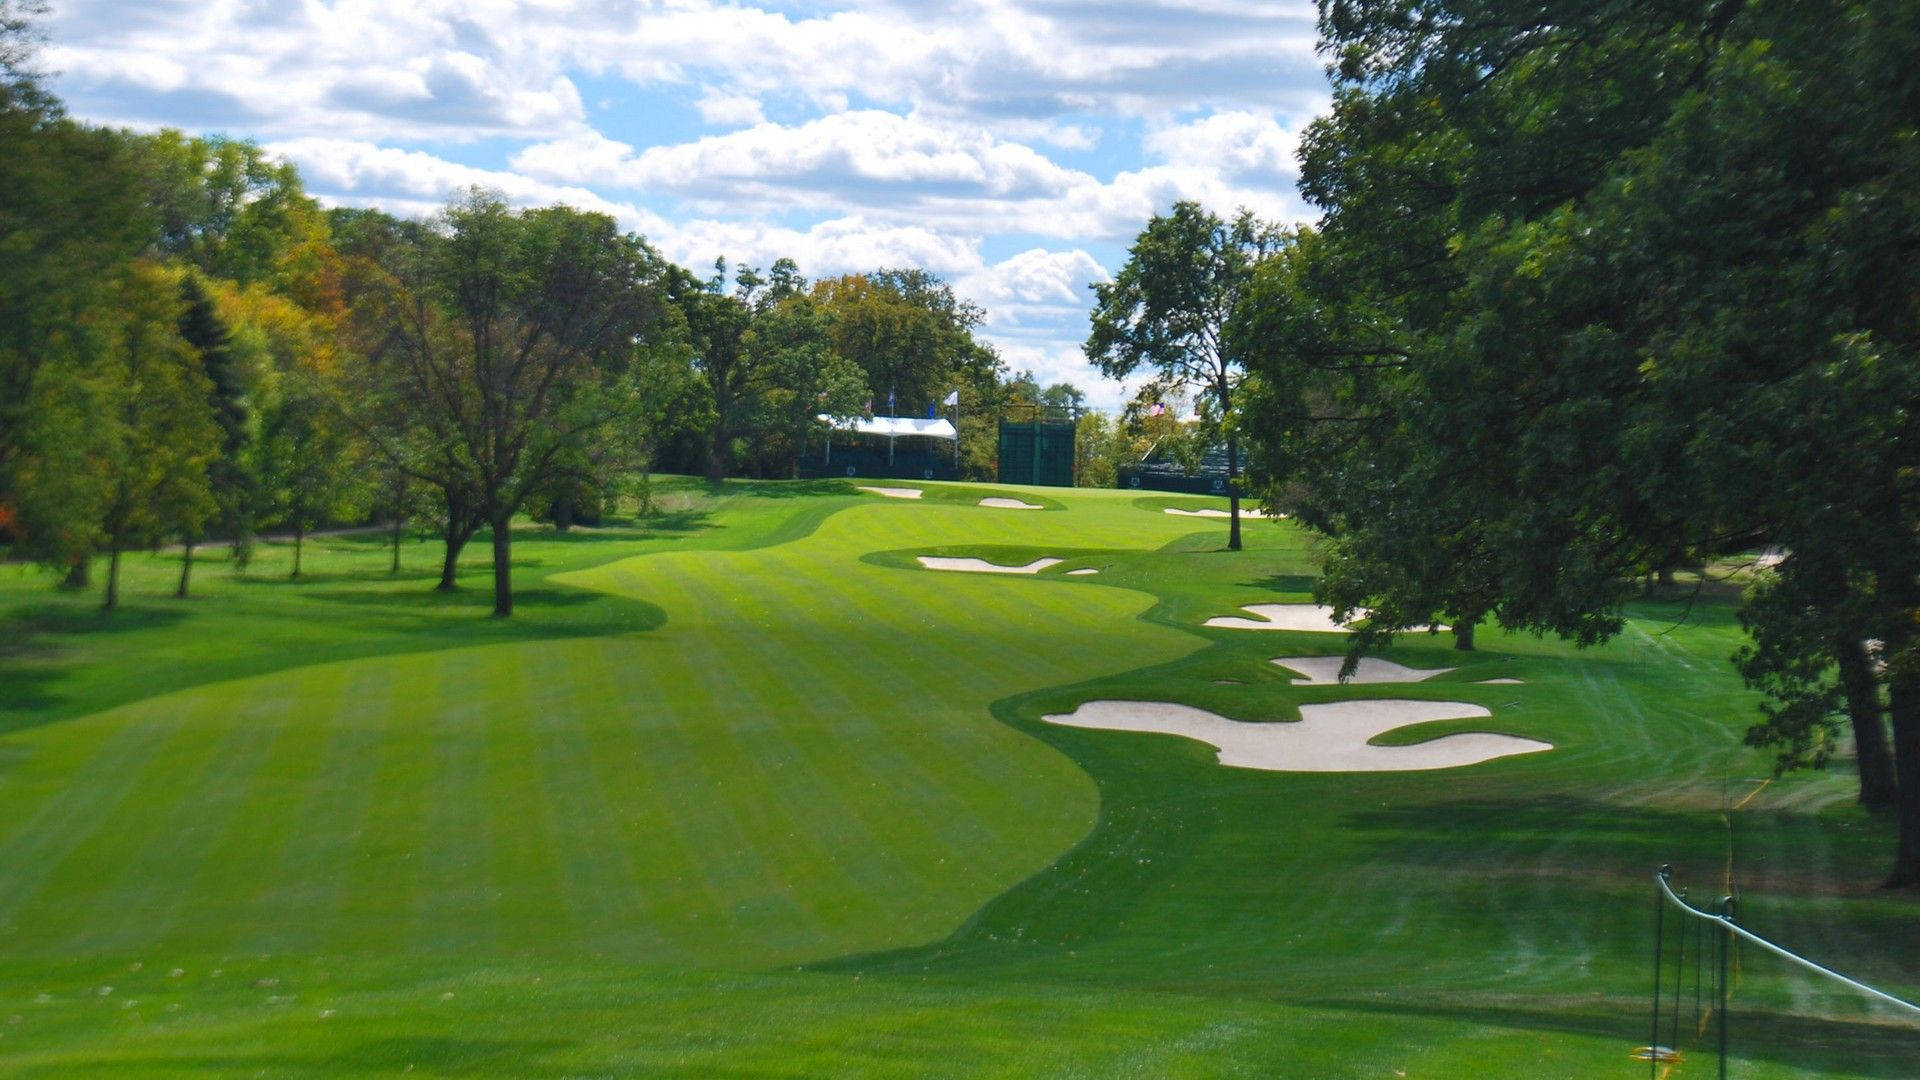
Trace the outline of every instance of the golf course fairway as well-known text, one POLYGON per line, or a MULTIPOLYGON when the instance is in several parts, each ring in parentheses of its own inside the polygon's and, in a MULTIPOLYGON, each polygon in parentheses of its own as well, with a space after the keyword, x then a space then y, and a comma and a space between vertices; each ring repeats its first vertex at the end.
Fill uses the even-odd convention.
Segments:
MULTIPOLYGON (((129 556, 123 610, 109 616, 20 566, 0 572, 0 1076, 930 1076, 1631 1077, 1649 1026, 1655 867, 1702 898, 1739 890, 1744 924, 1892 994, 1920 994, 1920 900, 1875 889, 1893 824, 1854 807, 1850 764, 1771 780, 1769 757, 1740 744, 1757 709, 1726 660, 1741 643, 1729 585, 1637 605, 1622 636, 1593 650, 1482 628, 1477 652, 1454 652, 1451 635, 1404 634, 1383 658, 1436 676, 1382 684, 1306 681, 1274 659, 1338 655, 1344 635, 1204 625, 1254 604, 1311 602, 1314 538, 1287 520, 1246 522, 1247 551, 1225 552, 1225 522, 1164 512, 1223 504, 1112 491, 922 484, 923 498, 889 498, 833 481, 708 484, 665 479, 647 516, 593 530, 517 529, 514 617, 487 619, 486 543, 472 544, 463 591, 435 594, 440 548, 409 537, 397 576, 378 532, 309 539, 301 579, 287 580, 291 545, 264 544, 244 573, 203 549, 193 600, 171 600, 178 552, 129 556), (1237 721, 1294 722, 1300 705, 1379 700, 1461 703, 1463 717, 1387 731, 1376 743, 1405 746, 1461 731, 1516 736, 1553 747, 1460 768, 1361 773, 1223 768, 1211 745, 1172 735, 1065 727, 1040 718, 1104 700, 1177 703, 1237 721), (1029 574, 930 570, 920 558, 1034 568, 1029 574)), ((1911 1077, 1920 1072, 1920 1025, 1759 955, 1742 951, 1731 997, 1729 1076, 1911 1077)), ((1687 1062, 1671 1075, 1710 1075, 1711 1020, 1684 997, 1687 1062)))

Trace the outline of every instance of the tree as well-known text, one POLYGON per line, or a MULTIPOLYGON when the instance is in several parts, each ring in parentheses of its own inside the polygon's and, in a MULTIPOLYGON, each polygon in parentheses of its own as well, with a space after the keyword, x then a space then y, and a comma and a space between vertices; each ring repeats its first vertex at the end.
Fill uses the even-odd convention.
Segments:
POLYGON ((1076 422, 1076 486, 1109 488, 1117 486, 1119 465, 1137 459, 1123 426, 1117 419, 1097 410, 1082 412, 1076 422))
POLYGON ((1335 108, 1303 140, 1303 192, 1323 209, 1324 248, 1294 280, 1272 282, 1261 332, 1279 362, 1258 364, 1269 401, 1308 419, 1261 434, 1263 454, 1303 456, 1272 480, 1356 517, 1373 494, 1410 529, 1473 542, 1465 578, 1454 561, 1361 560, 1351 579, 1404 614, 1480 586, 1501 624, 1596 641, 1616 632, 1632 580, 1675 559, 1770 541, 1794 553, 1745 609, 1755 644, 1742 666, 1773 701, 1754 738, 1783 747, 1783 765, 1818 757, 1831 661, 1862 733, 1877 723, 1877 697, 1858 684, 1860 639, 1879 636, 1898 790, 1899 839, 1890 884, 1920 883, 1920 568, 1911 477, 1920 465, 1917 249, 1912 117, 1920 114, 1912 6, 1875 0, 1786 6, 1703 3, 1550 6, 1523 14, 1484 0, 1414 0, 1400 4, 1327 3, 1321 21, 1336 80, 1335 108), (1329 492, 1339 478, 1356 480, 1348 495, 1329 492), (1304 328, 1304 344, 1272 343, 1304 328))
POLYGON ((874 408, 916 414, 928 403, 943 399, 956 382, 974 382, 981 371, 993 371, 998 359, 982 354, 971 333, 983 316, 978 307, 954 295, 951 287, 934 275, 917 269, 891 269, 817 282, 811 294, 818 305, 829 314, 833 350, 863 370, 874 408))
POLYGON ((1234 426, 1235 393, 1243 370, 1242 360, 1223 333, 1259 262, 1282 246, 1283 233, 1243 210, 1229 223, 1190 201, 1181 201, 1166 216, 1156 215, 1133 243, 1127 262, 1112 282, 1094 283, 1095 302, 1084 353, 1108 378, 1125 378, 1146 366, 1168 387, 1198 389, 1210 404, 1209 427, 1225 436, 1228 452, 1230 515, 1229 550, 1241 550, 1238 434, 1234 426))
POLYGON ((178 282, 157 266, 131 266, 117 295, 121 313, 112 348, 102 358, 96 373, 102 387, 101 408, 91 419, 104 436, 94 444, 100 454, 96 465, 105 482, 100 534, 110 559, 103 607, 111 611, 118 606, 121 553, 131 546, 198 531, 215 508, 207 479, 207 465, 217 452, 218 437, 209 402, 210 391, 197 351, 177 334, 182 314, 178 282))
POLYGON ((755 365, 768 372, 773 386, 764 397, 765 422, 759 425, 775 444, 766 455, 782 462, 787 473, 797 478, 800 460, 813 436, 827 429, 819 416, 847 416, 857 413, 869 394, 865 373, 857 364, 833 350, 830 317, 810 296, 795 293, 762 307, 743 345, 755 365))
POLYGON ((63 116, 58 102, 38 85, 32 63, 41 3, 0 2, 0 249, 5 269, 0 274, 0 536, 15 553, 83 579, 99 537, 104 481, 94 466, 107 457, 107 429, 96 422, 105 388, 98 376, 103 357, 115 347, 116 307, 124 269, 150 238, 152 224, 140 201, 133 159, 121 135, 77 125, 63 116))
POLYGON ((167 129, 151 135, 131 137, 132 148, 142 164, 139 170, 145 199, 159 227, 153 241, 156 253, 186 261, 208 274, 244 285, 269 280, 308 247, 325 243, 326 217, 305 191, 294 166, 272 159, 254 143, 217 137, 201 139, 167 129))
POLYGON ((1085 394, 1074 385, 1063 381, 1051 384, 1038 394, 1038 404, 1048 409, 1061 411, 1076 417, 1085 410, 1085 394))
POLYGON ((258 459, 265 520, 292 531, 295 545, 290 577, 297 579, 302 574, 304 539, 311 533, 354 512, 370 493, 359 475, 351 429, 334 407, 327 392, 310 373, 296 372, 289 376, 262 426, 258 459))
POLYGON ((495 616, 511 615, 511 520, 530 496, 553 483, 567 453, 635 406, 634 351, 657 321, 664 265, 641 240, 620 234, 610 218, 560 207, 514 212, 496 195, 477 190, 442 213, 436 228, 394 248, 355 315, 356 364, 343 385, 342 413, 352 418, 379 458, 437 488, 446 499, 450 537, 445 585, 464 535, 485 523, 492 533, 495 616))
MULTIPOLYGON (((237 544, 251 529, 251 512, 257 493, 247 454, 252 435, 246 398, 248 390, 239 359, 232 348, 231 336, 199 281, 190 273, 181 279, 182 312, 178 329, 181 338, 198 353, 209 390, 209 408, 218 432, 217 446, 208 466, 208 487, 215 504, 217 519, 237 544)), ((200 528, 182 533, 182 567, 175 597, 187 598, 195 546, 204 536, 200 528)))
MULTIPOLYGON (((1406 359, 1421 340, 1393 300, 1351 279, 1320 233, 1304 228, 1287 248, 1262 265, 1228 332, 1252 374, 1242 401, 1243 430, 1262 451, 1252 472, 1270 504, 1327 536, 1330 542, 1315 597, 1342 618, 1363 617, 1349 650, 1352 661, 1407 628, 1446 623, 1453 627, 1456 648, 1471 650, 1476 628, 1497 606, 1499 563, 1485 523, 1502 515, 1498 446, 1475 451, 1466 461, 1445 450, 1448 433, 1425 431, 1428 422, 1454 425, 1465 415, 1418 408, 1433 395, 1462 388, 1429 389, 1409 371, 1406 359)), ((1497 391, 1471 384, 1460 396, 1469 397, 1497 391)))
POLYGON ((753 321, 756 295, 762 282, 755 270, 743 266, 736 276, 736 292, 725 292, 725 261, 719 261, 714 278, 701 283, 683 272, 675 276, 674 287, 694 356, 695 364, 706 380, 710 401, 707 466, 708 482, 719 483, 729 473, 734 440, 766 394, 776 386, 774 371, 746 348, 745 339, 753 321))

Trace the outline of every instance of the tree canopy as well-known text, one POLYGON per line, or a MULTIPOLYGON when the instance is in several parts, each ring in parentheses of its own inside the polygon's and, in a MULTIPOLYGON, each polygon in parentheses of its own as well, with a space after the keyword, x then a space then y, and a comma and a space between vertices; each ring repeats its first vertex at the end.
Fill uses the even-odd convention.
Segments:
POLYGON ((1224 436, 1228 451, 1231 550, 1241 549, 1238 433, 1234 426, 1236 395, 1244 366, 1237 342, 1227 337, 1228 324, 1261 261, 1282 247, 1285 234, 1244 210, 1227 222, 1195 202, 1181 201, 1166 215, 1155 215, 1130 248, 1127 261, 1111 282, 1094 283, 1095 302, 1084 355, 1106 376, 1122 379, 1144 368, 1167 390, 1196 389, 1209 407, 1202 413, 1210 429, 1224 436))
POLYGON ((1859 682, 1859 642, 1882 641, 1900 805, 1894 884, 1920 882, 1920 674, 1913 614, 1920 610, 1913 493, 1917 361, 1915 119, 1920 113, 1912 5, 1889 2, 1552 4, 1522 12, 1478 0, 1322 4, 1321 30, 1337 85, 1333 112, 1310 127, 1303 144, 1302 192, 1325 212, 1316 238, 1265 267, 1236 328, 1256 377, 1255 435, 1273 495, 1332 536, 1327 595, 1377 613, 1386 632, 1441 613, 1597 641, 1616 631, 1634 580, 1691 558, 1771 543, 1788 553, 1745 609, 1756 642, 1742 668, 1776 703, 1754 737, 1784 748, 1783 765, 1814 755, 1837 704, 1850 703, 1864 763, 1889 715, 1859 682), (1426 557, 1394 536, 1432 537, 1426 557))

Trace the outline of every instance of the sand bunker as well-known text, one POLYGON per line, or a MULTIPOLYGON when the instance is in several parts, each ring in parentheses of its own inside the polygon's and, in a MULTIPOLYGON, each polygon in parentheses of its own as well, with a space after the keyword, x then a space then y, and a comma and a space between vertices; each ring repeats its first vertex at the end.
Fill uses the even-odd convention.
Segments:
MULTIPOLYGON (((1209 618, 1205 626, 1258 630, 1284 630, 1310 632, 1347 633, 1352 627, 1334 621, 1332 608, 1323 605, 1305 604, 1256 604, 1243 606, 1242 610, 1249 612, 1257 618, 1234 616, 1209 618)), ((1449 628, 1443 624, 1416 629, 1445 631, 1449 628)))
POLYGON ((1517 678, 1502 677, 1478 681, 1480 685, 1521 685, 1525 681, 1517 678))
POLYGON ((963 558, 918 556, 918 562, 930 569, 966 572, 1014 574, 1034 574, 1065 561, 1059 558, 1043 557, 1021 566, 1010 566, 991 563, 977 558, 963 558))
MULTIPOLYGON (((1164 513, 1181 516, 1217 518, 1230 518, 1230 511, 1214 508, 1189 509, 1171 508, 1165 508, 1164 513)), ((1261 510, 1243 508, 1240 513, 1242 518, 1264 518, 1268 516, 1261 510)), ((1284 513, 1276 516, 1284 518, 1284 513)))
POLYGON ((1034 510, 1045 509, 1041 505, 1027 503, 1017 498, 995 497, 988 497, 980 500, 979 505, 985 507, 1011 509, 1034 510))
MULTIPOLYGON (((1359 661, 1357 668, 1347 681, 1351 683, 1414 683, 1454 670, 1453 668, 1429 669, 1412 669, 1387 660, 1364 656, 1359 661)), ((1272 663, 1308 677, 1291 680, 1293 685, 1322 685, 1339 683, 1339 672, 1345 660, 1342 656, 1328 657, 1293 657, 1272 659, 1272 663)))
POLYGON ((1242 610, 1252 613, 1256 619, 1237 616, 1209 618, 1205 626, 1263 630, 1287 630, 1315 632, 1346 633, 1349 628, 1333 620, 1333 608, 1312 604, 1257 604, 1244 606, 1242 610))
POLYGON ((924 492, 920 489, 891 487, 857 486, 859 490, 891 498, 910 499, 921 499, 924 492))
POLYGON ((1065 572, 1070 576, 1086 576, 1099 574, 1099 570, 1092 568, 1078 568, 1065 572))
POLYGON ((1422 722, 1490 716, 1487 709, 1466 703, 1393 700, 1367 700, 1300 706, 1301 722, 1251 723, 1232 720, 1193 707, 1167 702, 1091 701, 1071 713, 1043 716, 1050 723, 1084 728, 1172 734, 1216 746, 1220 765, 1288 772, 1351 772, 1406 771, 1459 767, 1513 755, 1551 750, 1552 743, 1493 733, 1456 733, 1411 746, 1372 746, 1366 741, 1387 731, 1422 722))

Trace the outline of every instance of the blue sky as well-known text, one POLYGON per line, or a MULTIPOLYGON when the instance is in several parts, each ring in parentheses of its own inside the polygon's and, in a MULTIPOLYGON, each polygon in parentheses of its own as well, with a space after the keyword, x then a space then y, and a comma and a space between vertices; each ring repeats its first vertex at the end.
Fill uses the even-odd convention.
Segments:
POLYGON ((45 64, 74 116, 97 122, 250 138, 296 163, 321 200, 425 215, 467 186, 481 183, 524 205, 564 202, 610 213, 684 265, 709 266, 716 257, 762 266, 788 255, 811 277, 897 265, 938 272, 989 313, 983 334, 1015 368, 1077 383, 1098 406, 1117 406, 1127 389, 1097 376, 1080 356, 1092 283, 1115 271, 1147 217, 1186 197, 1228 213, 1243 205, 1274 221, 1305 220, 1292 157, 1298 132, 1328 101, 1309 2, 1012 0, 715 3, 704 0, 385 2, 377 0, 55 0, 45 64))

